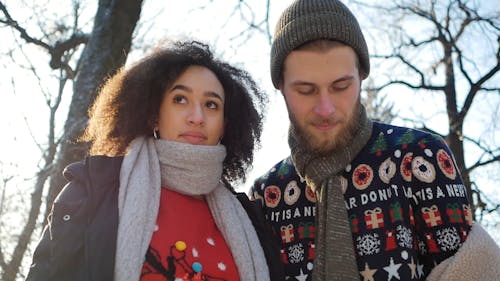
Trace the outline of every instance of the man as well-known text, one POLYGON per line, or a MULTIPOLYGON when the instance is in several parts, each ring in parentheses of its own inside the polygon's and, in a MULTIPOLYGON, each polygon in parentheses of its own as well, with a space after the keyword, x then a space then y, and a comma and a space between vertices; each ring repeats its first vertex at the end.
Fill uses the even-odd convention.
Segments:
POLYGON ((450 150, 441 138, 422 131, 375 122, 368 118, 360 101, 361 82, 371 72, 367 46, 357 20, 345 5, 336 0, 299 0, 292 3, 282 14, 276 28, 271 53, 271 75, 274 86, 282 92, 290 117, 289 142, 292 157, 283 160, 256 182, 249 194, 255 199, 261 199, 264 210, 275 231, 281 238, 281 252, 288 280, 499 280, 500 249, 479 225, 473 224, 472 215, 464 186, 450 150))

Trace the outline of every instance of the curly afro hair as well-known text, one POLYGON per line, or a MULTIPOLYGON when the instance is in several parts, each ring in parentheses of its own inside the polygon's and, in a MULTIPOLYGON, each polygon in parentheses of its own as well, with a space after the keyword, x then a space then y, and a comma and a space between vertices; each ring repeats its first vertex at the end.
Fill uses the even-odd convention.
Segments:
POLYGON ((158 118, 160 106, 166 91, 187 68, 194 65, 206 67, 216 75, 224 89, 225 97, 224 113, 225 125, 224 135, 220 143, 226 147, 227 155, 223 164, 222 180, 226 186, 230 187, 231 183, 242 182, 246 181, 246 173, 252 164, 254 149, 260 145, 263 117, 268 98, 259 88, 248 72, 215 58, 209 47, 202 43, 195 41, 189 42, 175 42, 165 48, 159 49, 136 63, 129 69, 122 68, 113 76, 106 81, 89 112, 89 123, 81 140, 91 143, 90 155, 99 155, 117 156, 124 155, 129 144, 134 138, 141 136, 152 136, 155 122, 158 118))

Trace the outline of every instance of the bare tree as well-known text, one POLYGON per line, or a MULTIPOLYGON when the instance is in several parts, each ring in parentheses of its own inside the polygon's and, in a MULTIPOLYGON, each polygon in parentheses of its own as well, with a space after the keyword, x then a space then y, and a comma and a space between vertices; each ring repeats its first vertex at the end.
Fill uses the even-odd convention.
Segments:
MULTIPOLYGON (((16 246, 12 254, 0 246, 0 265, 2 269, 2 280, 6 281, 15 280, 17 274, 18 279, 22 271, 21 263, 30 241, 36 239, 33 234, 40 217, 46 218, 50 210, 53 200, 65 183, 61 175, 62 169, 69 163, 82 160, 87 151, 86 145, 77 141, 87 123, 87 111, 103 81, 116 72, 119 67, 123 66, 131 47, 132 37, 141 13, 142 0, 100 0, 91 32, 85 32, 80 19, 82 3, 74 0, 71 21, 65 21, 58 19, 45 18, 35 21, 40 24, 39 32, 33 32, 29 27, 29 21, 21 22, 4 1, 0 1, 0 23, 11 28, 20 38, 20 45, 12 48, 22 49, 26 46, 34 46, 45 51, 49 67, 57 72, 58 89, 57 94, 44 93, 49 111, 49 129, 45 143, 39 145, 44 157, 40 169, 33 181, 34 187, 26 217, 26 223, 20 235, 11 239, 16 246), (60 104, 65 86, 73 84, 73 88, 69 110, 61 135, 56 132, 57 125, 55 116, 60 104), (41 24, 52 23, 52 29, 41 24)), ((239 35, 247 37, 241 44, 250 39, 254 31, 269 33, 269 27, 265 25, 267 21, 256 22, 250 4, 240 1, 235 3, 234 15, 239 14, 249 27, 239 35)), ((28 69, 32 70, 33 76, 40 78, 35 65, 29 65, 28 69)), ((266 1, 268 8, 271 1, 266 1)), ((26 54, 28 63, 30 58, 26 54)), ((34 6, 32 11, 37 11, 34 6)))
POLYGON ((270 24, 271 0, 264 0, 264 17, 260 18, 256 13, 255 8, 255 3, 250 4, 251 1, 239 0, 234 7, 228 20, 229 21, 234 15, 238 15, 240 22, 247 27, 243 29, 237 34, 232 36, 230 39, 231 40, 239 39, 240 45, 243 45, 251 39, 255 31, 262 34, 267 38, 267 42, 270 47, 272 37, 270 24))
MULTIPOLYGON (((48 93, 44 93, 46 100, 46 104, 49 110, 49 124, 48 133, 45 145, 39 144, 40 151, 43 151, 40 169, 35 178, 34 183, 34 190, 31 194, 31 204, 29 205, 28 218, 20 234, 16 239, 15 246, 12 252, 10 261, 6 262, 1 248, 0 251, 0 260, 3 260, 2 267, 3 271, 2 280, 14 280, 18 272, 21 267, 21 263, 28 246, 32 238, 40 212, 44 187, 46 182, 50 175, 58 144, 58 139, 55 130, 56 123, 55 118, 57 111, 60 105, 65 86, 68 78, 61 69, 59 81, 60 81, 58 93, 53 97, 48 93)), ((36 68, 32 69, 36 76, 36 68)), ((4 181, 4 188, 8 182, 4 181)))
MULTIPOLYGON (((473 112, 483 112, 484 108, 474 107, 474 102, 491 96, 491 102, 499 104, 499 83, 494 78, 500 69, 500 23, 498 6, 489 4, 494 8, 482 8, 478 5, 486 2, 455 0, 444 1, 394 0, 369 4, 364 1, 350 1, 360 6, 373 21, 377 26, 371 28, 377 35, 372 38, 377 42, 376 46, 384 46, 371 55, 374 59, 379 59, 381 65, 391 65, 384 83, 379 78, 372 90, 377 91, 406 88, 420 95, 440 95, 444 100, 445 110, 448 122, 448 132, 439 135, 443 136, 454 154, 468 192, 469 198, 475 199, 473 208, 484 208, 484 203, 479 200, 479 191, 471 179, 471 173, 488 165, 499 165, 500 155, 500 147, 490 138, 489 140, 465 131, 467 118, 473 112), (482 151, 472 165, 466 166, 466 155, 465 142, 475 146, 475 150, 482 151)), ((437 133, 437 131, 420 120, 420 128, 437 133)), ((493 118, 499 112, 489 112, 493 118)), ((495 126, 495 119, 493 119, 489 125, 495 126)))
MULTIPOLYGON (((132 36, 136 25, 140 17, 142 0, 99 0, 98 9, 94 19, 94 25, 88 41, 76 67, 77 74, 73 86, 73 94, 67 118, 64 127, 64 134, 62 138, 60 150, 54 166, 56 171, 61 171, 64 167, 73 162, 79 161, 86 155, 87 145, 77 142, 86 125, 88 109, 97 94, 99 88, 106 78, 114 74, 120 67, 124 65, 131 46, 132 36)), ((54 199, 66 182, 61 173, 57 172, 52 174, 47 202, 49 207, 54 199)))
MULTIPOLYGON (((39 88, 43 95, 49 112, 47 137, 43 144, 36 142, 36 137, 34 140, 42 153, 40 164, 40 169, 33 181, 34 185, 26 221, 15 241, 9 241, 15 245, 11 253, 8 253, 11 260, 7 260, 7 252, 0 248, 0 256, 2 272, 2 280, 14 280, 19 272, 23 258, 34 233, 42 204, 42 198, 45 184, 51 173, 53 164, 59 141, 56 131, 56 114, 61 103, 63 93, 68 79, 73 78, 73 73, 70 69, 69 64, 75 52, 76 47, 86 41, 85 36, 73 36, 66 41, 59 41, 52 45, 52 46, 42 40, 31 37, 26 30, 15 21, 3 3, 0 3, 0 8, 4 15, 0 22, 12 27, 19 32, 21 38, 27 42, 41 47, 47 50, 51 56, 51 67, 57 69, 58 88, 57 93, 52 94, 42 87, 39 88)), ((40 75, 34 65, 30 64, 26 67, 40 83, 40 75)), ((61 31, 60 30, 46 30, 44 38, 49 38, 55 32, 61 31)), ((79 9, 75 5, 73 11, 76 19, 79 9)), ((21 50, 21 45, 17 47, 21 50)))
POLYGON ((394 108, 394 102, 388 100, 387 95, 383 95, 380 91, 373 90, 374 84, 374 80, 369 78, 363 86, 365 89, 366 96, 362 96, 362 102, 365 106, 368 115, 371 119, 386 123, 391 123, 397 114, 394 108))
MULTIPOLYGON (((0 247, 0 264, 2 268, 2 280, 7 281, 15 280, 19 272, 22 260, 33 234, 41 209, 46 181, 50 178, 50 186, 46 202, 45 218, 56 195, 64 184, 60 171, 69 163, 83 158, 86 152, 85 144, 78 143, 77 139, 84 128, 87 120, 87 111, 103 81, 125 63, 131 44, 133 32, 141 13, 142 0, 99 0, 92 30, 89 34, 84 33, 79 25, 80 2, 73 0, 73 22, 67 23, 52 18, 55 28, 51 30, 40 28, 42 33, 39 37, 31 35, 28 29, 15 19, 4 2, 0 0, 0 8, 1 14, 0 23, 15 30, 26 44, 36 45, 46 51, 48 62, 51 68, 58 71, 59 88, 57 95, 46 94, 46 102, 49 109, 49 129, 47 143, 43 155, 43 163, 34 183, 34 190, 31 196, 30 210, 24 227, 18 238, 10 260, 6 260, 5 252, 0 247), (55 132, 55 115, 60 104, 65 85, 70 79, 73 83, 73 93, 67 118, 64 127, 64 133, 59 139, 55 132)), ((37 72, 33 66, 34 76, 37 72)))

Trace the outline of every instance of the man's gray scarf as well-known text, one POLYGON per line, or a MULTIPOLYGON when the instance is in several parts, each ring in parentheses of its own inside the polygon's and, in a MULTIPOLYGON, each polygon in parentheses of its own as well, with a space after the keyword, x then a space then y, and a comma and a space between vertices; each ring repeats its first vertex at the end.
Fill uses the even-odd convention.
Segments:
POLYGON ((221 145, 213 146, 194 145, 163 140, 141 137, 132 141, 122 163, 120 174, 120 186, 118 202, 119 212, 119 219, 115 265, 115 281, 139 281, 145 255, 150 243, 156 222, 159 207, 161 187, 165 187, 187 195, 204 195, 214 218, 215 223, 221 232, 231 252, 239 273, 240 280, 248 280, 252 281, 269 280, 269 273, 264 253, 252 224, 243 207, 232 193, 220 182, 223 161, 226 155, 225 147, 221 145))
POLYGON ((365 109, 361 105, 358 120, 359 125, 352 141, 347 146, 327 155, 319 155, 307 150, 307 146, 298 142, 293 125, 290 126, 289 135, 289 143, 292 155, 292 160, 299 175, 305 179, 315 192, 317 197, 316 222, 317 226, 316 247, 316 254, 314 262, 313 281, 354 280, 359 280, 359 273, 356 262, 351 231, 340 183, 340 176, 345 167, 351 162, 366 144, 370 137, 372 129, 372 122, 366 115, 365 109))

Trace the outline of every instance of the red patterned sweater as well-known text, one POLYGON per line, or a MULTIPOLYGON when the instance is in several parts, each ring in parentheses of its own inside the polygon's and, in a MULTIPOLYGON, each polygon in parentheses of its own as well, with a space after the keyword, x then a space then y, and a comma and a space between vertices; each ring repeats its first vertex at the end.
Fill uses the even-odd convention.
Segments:
POLYGON ((206 201, 178 193, 162 187, 161 192, 159 213, 157 219, 157 227, 152 237, 142 270, 141 281, 182 281, 239 280, 237 269, 230 251, 221 233, 217 227, 206 201))

